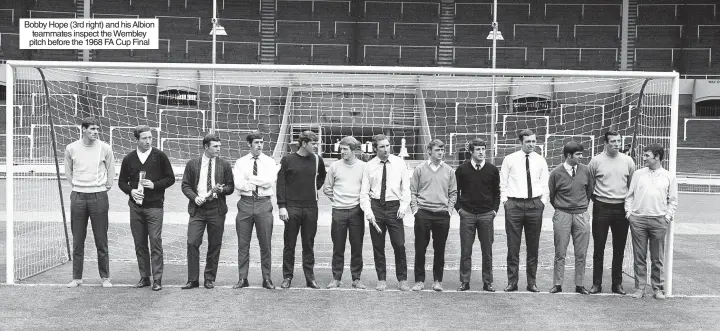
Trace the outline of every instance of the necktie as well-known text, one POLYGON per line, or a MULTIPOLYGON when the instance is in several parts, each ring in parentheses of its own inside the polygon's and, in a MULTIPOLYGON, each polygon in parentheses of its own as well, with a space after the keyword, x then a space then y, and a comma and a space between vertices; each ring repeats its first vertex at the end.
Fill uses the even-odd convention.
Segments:
POLYGON ((387 171, 386 164, 387 166, 387 161, 381 161, 382 164, 383 162, 383 171, 382 175, 381 184, 380 200, 383 205, 386 201, 386 187, 387 175, 387 171))
MULTIPOLYGON (((257 163, 258 157, 253 157, 254 161, 253 166, 253 176, 257 176, 258 171, 257 167, 257 163)), ((254 192, 253 190, 253 195, 256 199, 258 196, 258 187, 256 185, 254 192)))
POLYGON ((530 199, 533 197, 532 188, 532 182, 530 168, 529 154, 526 154, 525 167, 526 165, 526 179, 527 183, 528 199, 530 199))
POLYGON ((481 167, 480 168, 480 164, 476 164, 476 170, 478 170, 479 171, 481 167))
POLYGON ((575 167, 572 167, 572 177, 574 178, 576 174, 576 172, 575 167))
POLYGON ((207 192, 210 193, 212 190, 212 172, 213 168, 212 167, 212 158, 210 158, 208 164, 207 174, 206 187, 207 192))

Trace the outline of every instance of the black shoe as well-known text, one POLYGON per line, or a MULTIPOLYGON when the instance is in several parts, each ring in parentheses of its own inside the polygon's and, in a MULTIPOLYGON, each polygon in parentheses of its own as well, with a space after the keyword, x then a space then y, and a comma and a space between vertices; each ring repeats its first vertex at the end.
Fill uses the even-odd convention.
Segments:
POLYGON ((600 285, 593 285, 589 291, 590 294, 596 294, 602 292, 602 286, 600 285))
POLYGON ((270 289, 275 289, 275 287, 271 280, 269 279, 265 279, 262 284, 263 288, 270 289))
POLYGON ((247 279, 240 279, 237 284, 233 285, 232 289, 237 289, 247 287, 249 286, 249 283, 247 279))
POLYGON ((149 286, 151 286, 151 283, 149 278, 144 277, 139 280, 139 282, 133 287, 137 288, 141 288, 149 286))
POLYGON ((213 289, 214 287, 214 281, 210 280, 205 280, 204 283, 204 287, 207 289, 213 289))
POLYGON ((470 287, 469 282, 461 282, 461 284, 459 288, 457 288, 457 291, 466 291, 470 290, 470 287))
POLYGON ((612 293, 621 294, 619 295, 624 295, 627 293, 624 290, 622 285, 614 285, 616 286, 612 286, 612 293))
POLYGON ((307 287, 315 289, 319 289, 320 288, 316 281, 314 280, 310 280, 312 281, 307 281, 306 284, 307 287))
POLYGON ((185 285, 180 288, 186 290, 187 289, 198 288, 199 286, 199 282, 197 281, 188 281, 185 285))
POLYGON ((549 293, 557 293, 562 292, 562 287, 560 285, 556 285, 554 286, 550 289, 549 293))
POLYGON ((511 292, 519 290, 517 284, 510 284, 503 290, 506 292, 511 292))
POLYGON ((590 293, 584 286, 576 286, 575 291, 577 293, 581 294, 586 295, 590 293))
POLYGON ((282 283, 281 284, 281 288, 286 289, 290 287, 291 285, 292 278, 284 278, 282 283))
POLYGON ((485 283, 483 286, 483 290, 489 292, 494 292, 496 291, 492 285, 491 283, 485 283))
POLYGON ((158 291, 162 290, 162 287, 161 280, 158 279, 153 282, 152 289, 154 291, 158 291))
POLYGON ((527 291, 536 293, 540 291, 539 290, 535 284, 531 285, 529 285, 526 287, 527 291))

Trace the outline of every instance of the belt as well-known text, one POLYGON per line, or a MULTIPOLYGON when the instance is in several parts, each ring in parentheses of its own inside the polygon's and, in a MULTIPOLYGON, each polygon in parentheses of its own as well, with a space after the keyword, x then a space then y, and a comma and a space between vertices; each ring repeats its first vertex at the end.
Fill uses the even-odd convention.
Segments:
POLYGON ((271 196, 260 196, 254 197, 256 196, 251 196, 241 195, 240 198, 242 199, 259 200, 264 200, 271 199, 271 196))
POLYGON ((528 198, 524 198, 508 197, 508 200, 517 201, 529 201, 542 198, 540 197, 542 196, 537 196, 539 197, 528 198))

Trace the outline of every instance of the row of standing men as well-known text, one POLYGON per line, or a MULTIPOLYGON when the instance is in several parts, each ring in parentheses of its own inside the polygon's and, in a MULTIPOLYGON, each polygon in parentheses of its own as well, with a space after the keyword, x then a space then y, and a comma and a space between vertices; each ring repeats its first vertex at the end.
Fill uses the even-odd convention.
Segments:
MULTIPOLYGON (((648 243, 652 262, 652 289, 656 298, 663 299, 663 264, 665 231, 677 207, 677 185, 672 174, 660 166, 665 153, 660 145, 646 146, 643 157, 646 167, 636 172, 633 159, 619 152, 621 136, 612 130, 604 133, 605 151, 593 157, 588 166, 581 163, 583 145, 569 141, 563 148, 564 163, 549 173, 546 160, 534 151, 537 137, 530 129, 519 132, 520 150, 505 157, 501 170, 485 160, 486 142, 476 138, 467 144, 472 158, 454 170, 444 162, 444 143, 436 138, 427 145, 429 160, 418 165, 410 176, 404 159, 392 154, 389 139, 382 134, 372 137, 376 157, 365 163, 355 157, 361 143, 348 135, 339 144, 342 159, 326 168, 322 158, 317 156, 318 136, 307 130, 297 137, 299 150, 281 158, 279 170, 274 160, 263 153, 264 137, 254 132, 246 137, 250 152, 236 161, 234 168, 219 156, 221 140, 211 133, 203 138, 204 154, 186 163, 181 188, 188 201, 189 220, 187 234, 188 281, 181 289, 199 288, 199 248, 206 230, 209 238, 203 286, 214 288, 225 222, 227 195, 239 193, 237 220, 239 280, 232 288, 247 288, 251 233, 254 225, 260 247, 262 287, 275 289, 271 279, 272 195, 276 195, 280 219, 284 222, 283 277, 281 288, 289 288, 293 280, 297 237, 302 236, 302 266, 307 287, 319 288, 314 275, 314 245, 318 216, 318 189, 332 201, 331 235, 333 244, 331 288, 341 286, 346 242, 349 236, 351 255, 350 268, 353 288, 364 289, 362 250, 365 227, 368 223, 377 275, 377 290, 386 290, 385 234, 389 234, 394 253, 398 289, 409 290, 403 221, 408 207, 415 217, 415 292, 425 288, 425 252, 432 238, 434 253, 432 290, 443 291, 444 252, 453 212, 460 214, 460 291, 470 290, 472 245, 477 234, 482 252, 482 279, 484 291, 494 291, 492 264, 494 220, 502 203, 505 209, 508 291, 518 291, 520 239, 525 230, 527 255, 527 291, 538 292, 536 277, 542 216, 546 203, 554 206, 553 225, 555 251, 552 293, 562 292, 565 255, 571 237, 575 248, 575 291, 584 294, 601 292, 604 252, 609 230, 613 234, 612 292, 623 295, 622 266, 628 229, 632 230, 636 297, 644 296, 648 243), (592 289, 584 288, 585 257, 591 232, 594 242, 592 289), (593 201, 592 226, 588 210, 589 202, 593 201)), ((138 126, 134 132, 138 148, 124 157, 119 176, 119 188, 129 196, 130 221, 141 278, 136 287, 152 286, 153 291, 162 289, 163 260, 162 237, 164 191, 176 181, 168 156, 152 146, 152 132, 148 126, 138 126)), ((65 154, 66 175, 73 187, 71 195, 71 224, 73 235, 73 279, 67 287, 82 285, 84 246, 87 224, 90 217, 98 253, 98 266, 103 286, 110 286, 107 235, 108 190, 113 186, 114 166, 112 147, 99 140, 99 123, 91 117, 82 121, 83 138, 67 147, 65 154)))

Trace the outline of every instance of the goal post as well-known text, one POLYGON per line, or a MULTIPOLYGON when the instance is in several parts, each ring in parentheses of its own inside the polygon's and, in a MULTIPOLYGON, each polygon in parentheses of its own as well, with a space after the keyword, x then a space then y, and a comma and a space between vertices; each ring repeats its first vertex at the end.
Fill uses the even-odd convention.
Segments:
MULTIPOLYGON (((333 147, 342 136, 353 135, 366 147, 375 134, 385 134, 391 141, 394 154, 403 156, 411 167, 427 160, 426 144, 432 139, 442 139, 447 145, 446 162, 454 167, 467 160, 466 143, 475 137, 487 140, 487 159, 499 166, 505 156, 519 149, 518 130, 529 129, 537 131, 539 151, 548 157, 562 155, 562 142, 575 137, 590 151, 601 144, 601 133, 611 126, 627 137, 636 133, 638 144, 655 138, 668 149, 668 170, 676 173, 679 77, 678 73, 598 71, 335 66, 152 63, 7 61, 7 90, 4 180, 5 186, 8 284, 42 270, 27 271, 27 265, 43 265, 45 270, 63 262, 62 248, 53 238, 63 231, 58 222, 61 202, 69 200, 50 190, 48 179, 64 175, 63 167, 57 172, 51 162, 69 143, 78 139, 76 126, 88 115, 101 120, 101 140, 111 141, 118 167, 126 152, 135 148, 132 127, 145 124, 153 128, 153 145, 164 149, 179 177, 187 159, 200 155, 202 137, 213 130, 222 138, 221 156, 232 162, 248 151, 244 136, 253 130, 262 133, 266 141, 265 152, 277 159, 291 152, 297 133, 311 129, 321 136, 319 152, 329 165, 340 157, 333 147), (38 67, 45 72, 50 102, 31 94, 45 93, 36 74, 38 67), (39 115, 51 113, 58 129, 52 136, 44 126, 48 123, 39 115), (630 119, 636 112, 629 109, 643 98, 637 130, 630 119), (56 153, 49 148, 51 138, 58 141, 56 153), (649 79, 648 88, 641 94, 640 87, 649 79), (37 112, 17 111, 32 106, 37 112)), ((164 227, 166 263, 185 264, 185 254, 181 239, 186 225, 186 202, 176 186, 167 191, 164 227)), ((127 197, 114 186, 110 193, 110 256, 112 261, 134 261, 133 243, 128 230, 127 197)), ((552 266, 552 240, 544 237, 540 262, 543 267, 552 266)), ((667 293, 672 293, 672 225, 668 237, 667 293)), ((85 259, 93 259, 93 245, 88 245, 85 259)), ((362 158, 373 157, 373 151, 364 147, 362 158)), ((330 203, 322 196, 320 206, 329 210, 330 203)), ((65 196, 71 188, 63 181, 65 196)), ((228 243, 227 249, 236 249, 236 243, 228 243)), ((551 169, 562 161, 551 161, 551 169)))

